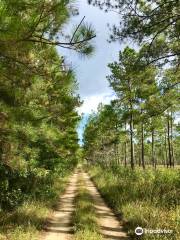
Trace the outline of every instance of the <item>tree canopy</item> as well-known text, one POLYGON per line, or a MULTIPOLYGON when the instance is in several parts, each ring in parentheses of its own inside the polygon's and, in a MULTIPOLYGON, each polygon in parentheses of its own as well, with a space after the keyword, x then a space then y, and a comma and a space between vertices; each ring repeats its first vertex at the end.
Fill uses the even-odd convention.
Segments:
POLYGON ((110 0, 105 1, 97 0, 88 0, 89 3, 99 7, 107 11, 113 11, 120 16, 119 25, 118 23, 110 27, 111 32, 110 35, 110 40, 112 41, 121 40, 119 41, 127 40, 131 40, 131 39, 139 45, 143 46, 143 55, 146 59, 148 63, 156 62, 165 63, 170 62, 175 64, 179 66, 179 60, 180 50, 179 45, 180 29, 179 31, 180 21, 179 10, 180 4, 178 0, 169 0, 150 1, 138 0, 140 1, 132 0, 110 0))

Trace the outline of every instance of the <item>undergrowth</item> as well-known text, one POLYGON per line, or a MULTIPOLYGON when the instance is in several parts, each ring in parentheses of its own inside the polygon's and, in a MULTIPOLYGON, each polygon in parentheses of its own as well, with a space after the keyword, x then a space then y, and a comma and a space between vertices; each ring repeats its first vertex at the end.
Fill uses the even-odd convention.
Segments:
POLYGON ((144 171, 140 169, 133 171, 131 169, 122 167, 113 167, 106 171, 103 167, 95 166, 90 168, 89 172, 101 193, 107 202, 114 210, 118 215, 123 217, 128 233, 133 239, 137 238, 134 232, 136 227, 140 226, 140 227, 148 229, 167 229, 172 230, 172 234, 145 234, 141 236, 141 239, 150 240, 160 239, 165 240, 178 240, 180 235, 179 229, 180 223, 180 209, 179 205, 180 199, 180 174, 179 170, 165 169, 154 170, 150 169, 144 171))
POLYGON ((27 240, 39 240, 39 231, 42 230, 48 216, 52 210, 56 203, 60 194, 64 191, 67 181, 68 175, 54 178, 54 182, 49 189, 44 189, 39 198, 30 197, 20 205, 12 211, 0 211, 0 240, 20 240, 18 239, 27 240))

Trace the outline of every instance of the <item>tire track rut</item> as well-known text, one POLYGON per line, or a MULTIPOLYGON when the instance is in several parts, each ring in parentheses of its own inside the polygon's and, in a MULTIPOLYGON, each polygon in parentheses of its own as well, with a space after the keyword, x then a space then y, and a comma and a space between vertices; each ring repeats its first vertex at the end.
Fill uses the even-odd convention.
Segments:
POLYGON ((64 194, 60 198, 57 209, 53 214, 52 218, 48 222, 46 229, 45 227, 45 232, 40 240, 73 240, 73 232, 72 217, 75 210, 74 203, 74 199, 76 195, 77 189, 77 176, 81 173, 85 181, 85 186, 92 196, 94 201, 95 208, 97 212, 98 222, 103 239, 116 240, 127 240, 127 234, 123 230, 122 226, 110 208, 106 204, 102 198, 94 184, 89 177, 87 173, 78 170, 77 169, 70 179, 66 190, 64 194))

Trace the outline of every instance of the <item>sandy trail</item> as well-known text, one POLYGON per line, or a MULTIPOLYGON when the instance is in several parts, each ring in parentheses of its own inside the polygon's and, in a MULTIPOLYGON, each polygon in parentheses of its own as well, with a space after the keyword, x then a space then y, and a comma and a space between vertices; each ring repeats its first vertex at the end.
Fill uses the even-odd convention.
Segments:
POLYGON ((48 225, 45 230, 47 230, 46 231, 42 239, 43 240, 67 240, 72 239, 73 231, 73 227, 71 224, 72 215, 74 211, 74 207, 73 202, 76 192, 77 188, 77 172, 75 172, 73 176, 71 178, 65 192, 60 198, 56 211, 53 213, 53 217, 49 220, 48 225))
POLYGON ((49 221, 46 228, 41 240, 73 240, 73 234, 72 217, 74 210, 74 206, 73 202, 76 195, 77 189, 77 176, 82 175, 85 181, 85 185, 88 190, 93 198, 98 217, 98 223, 100 227, 100 232, 104 239, 115 240, 122 240, 126 239, 127 240, 127 236, 125 232, 124 232, 120 223, 115 216, 110 208, 106 204, 100 195, 98 191, 93 183, 90 179, 87 173, 82 172, 77 170, 70 179, 69 183, 65 192, 60 198, 57 208, 52 217, 49 221))
POLYGON ((106 204, 100 195, 92 181, 90 179, 87 173, 83 173, 83 176, 85 180, 87 188, 93 197, 94 202, 98 217, 98 222, 100 226, 100 231, 104 239, 115 240, 128 240, 127 235, 123 230, 121 225, 112 211, 106 204))

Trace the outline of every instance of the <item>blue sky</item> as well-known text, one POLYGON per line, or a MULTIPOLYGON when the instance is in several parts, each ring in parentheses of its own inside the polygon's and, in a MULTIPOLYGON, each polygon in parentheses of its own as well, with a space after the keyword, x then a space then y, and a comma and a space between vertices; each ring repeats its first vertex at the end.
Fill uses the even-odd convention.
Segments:
POLYGON ((73 17, 70 22, 72 24, 65 27, 70 29, 79 22, 85 16, 85 21, 92 24, 95 29, 97 36, 93 41, 93 43, 95 46, 95 52, 92 57, 88 58, 82 58, 76 53, 72 51, 68 50, 59 49, 59 52, 65 56, 66 60, 74 69, 79 87, 78 93, 80 94, 81 98, 84 102, 78 110, 79 113, 85 115, 81 122, 78 131, 80 142, 82 142, 82 136, 83 128, 87 120, 87 116, 93 111, 96 111, 99 103, 108 103, 114 98, 114 94, 109 85, 106 77, 109 73, 108 69, 107 64, 114 61, 118 59, 118 54, 122 47, 118 42, 109 44, 107 40, 109 36, 109 31, 107 25, 108 23, 113 24, 119 22, 119 17, 116 13, 112 12, 106 13, 102 11, 95 7, 88 5, 86 0, 78 0, 80 1, 75 1, 74 5, 79 8, 79 16, 73 17))
POLYGON ((110 12, 106 13, 100 10, 96 7, 91 6, 87 4, 87 0, 75 0, 74 4, 79 10, 79 16, 70 19, 70 24, 66 25, 64 28, 70 30, 73 26, 78 24, 85 15, 85 21, 93 25, 96 31, 97 37, 93 41, 95 47, 95 51, 94 55, 90 58, 80 58, 78 54, 72 51, 59 48, 59 53, 65 57, 67 62, 72 66, 76 74, 77 81, 79 85, 78 93, 80 94, 81 98, 84 102, 78 110, 79 114, 84 114, 82 120, 78 128, 78 132, 80 141, 82 144, 82 137, 83 129, 87 121, 88 116, 92 111, 96 111, 99 103, 103 103, 108 104, 115 96, 115 95, 109 86, 106 76, 109 74, 107 64, 114 61, 118 59, 119 51, 123 49, 127 45, 131 45, 131 47, 138 47, 132 42, 128 42, 123 45, 118 42, 109 44, 107 40, 109 36, 109 31, 107 26, 108 22, 110 25, 119 23, 120 19, 118 14, 114 12, 110 12))

